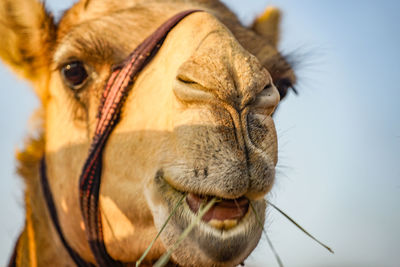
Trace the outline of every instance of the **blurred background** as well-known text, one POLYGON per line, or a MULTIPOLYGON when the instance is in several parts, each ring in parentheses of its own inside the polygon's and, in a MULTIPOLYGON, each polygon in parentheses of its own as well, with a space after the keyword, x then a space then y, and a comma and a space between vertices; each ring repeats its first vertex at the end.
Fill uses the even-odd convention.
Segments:
MULTIPOLYGON (((296 67, 299 80, 297 87, 299 95, 290 94, 281 104, 275 118, 279 139, 280 151, 276 185, 270 197, 271 201, 287 213, 306 229, 334 249, 335 254, 331 254, 310 239, 274 210, 270 209, 266 224, 268 234, 280 255, 285 266, 400 266, 400 57, 400 1, 382 0, 341 0, 331 1, 309 0, 259 0, 255 1, 225 0, 224 2, 236 12, 243 23, 249 25, 255 16, 261 13, 268 4, 282 8, 283 14, 281 49, 284 53, 297 55, 300 62, 296 67)), ((5 266, 17 237, 23 225, 23 185, 15 173, 14 151, 22 144, 28 130, 28 120, 38 103, 28 84, 16 78, 4 65, 0 65, 0 124, 2 128, 0 135, 0 266, 5 266)), ((246 261, 246 266, 278 266, 264 236, 255 251, 246 261)), ((47 5, 58 18, 73 1, 56 0, 47 0, 47 5)))

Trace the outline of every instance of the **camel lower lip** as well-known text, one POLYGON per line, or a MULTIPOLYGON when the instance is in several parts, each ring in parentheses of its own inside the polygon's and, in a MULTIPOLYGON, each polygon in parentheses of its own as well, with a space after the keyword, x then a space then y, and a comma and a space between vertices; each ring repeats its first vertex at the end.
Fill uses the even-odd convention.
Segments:
MULTIPOLYGON (((202 221, 207 222, 211 222, 215 226, 220 225, 221 227, 216 228, 221 228, 224 224, 221 222, 226 222, 226 225, 237 225, 233 222, 236 222, 243 218, 246 214, 248 210, 249 204, 249 200, 244 197, 240 198, 231 200, 223 199, 217 202, 211 209, 206 212, 202 218, 202 221)), ((193 193, 189 193, 186 198, 186 201, 190 209, 193 213, 197 213, 202 203, 206 204, 211 197, 204 197, 193 193)))

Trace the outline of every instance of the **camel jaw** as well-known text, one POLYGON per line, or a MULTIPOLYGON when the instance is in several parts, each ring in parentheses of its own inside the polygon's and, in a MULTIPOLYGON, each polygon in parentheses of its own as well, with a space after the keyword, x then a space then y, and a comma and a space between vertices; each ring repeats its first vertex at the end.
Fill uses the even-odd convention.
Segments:
MULTIPOLYGON (((235 215, 241 218, 230 219, 220 218, 213 218, 213 216, 235 216, 232 214, 213 215, 206 217, 207 213, 176 250, 173 254, 173 259, 178 262, 192 262, 194 266, 231 266, 239 264, 247 257, 256 246, 261 236, 262 230, 258 223, 253 211, 248 208, 247 200, 240 199, 239 207, 244 210, 235 215)), ((153 214, 154 221, 157 229, 159 230, 184 194, 186 195, 185 200, 176 210, 161 236, 162 241, 167 248, 173 246, 181 234, 197 217, 194 206, 190 207, 191 198, 191 193, 183 192, 179 191, 170 185, 163 176, 163 172, 158 172, 151 186, 147 188, 147 199, 153 214)), ((263 219, 265 215, 266 203, 264 199, 252 201, 252 204, 259 216, 263 219)), ((226 206, 230 206, 230 203, 225 202, 221 203, 226 206)))

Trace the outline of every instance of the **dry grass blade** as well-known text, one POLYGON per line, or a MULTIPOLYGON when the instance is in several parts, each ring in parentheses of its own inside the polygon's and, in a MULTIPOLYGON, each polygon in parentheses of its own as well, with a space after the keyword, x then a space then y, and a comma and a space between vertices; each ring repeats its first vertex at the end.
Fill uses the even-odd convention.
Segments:
POLYGON ((263 225, 260 218, 259 217, 251 201, 250 204, 252 210, 255 215, 257 221, 262 229, 262 230, 266 237, 268 243, 280 267, 284 267, 283 263, 276 250, 272 243, 272 242, 267 234, 263 225))
POLYGON ((181 205, 183 200, 186 196, 186 194, 184 194, 179 200, 172 211, 167 219, 164 223, 160 230, 156 236, 148 247, 142 255, 140 259, 136 262, 136 267, 139 267, 142 262, 145 258, 154 244, 155 242, 163 231, 171 218, 176 211, 179 206, 181 205))
POLYGON ((308 232, 295 221, 289 216, 284 212, 272 203, 268 201, 268 202, 271 206, 285 217, 290 221, 302 231, 308 236, 322 246, 328 250, 329 252, 334 253, 334 251, 329 247, 317 239, 308 232))
POLYGON ((154 267, 162 267, 166 265, 169 261, 170 258, 172 254, 183 240, 185 239, 194 227, 195 226, 199 223, 204 214, 218 201, 215 197, 209 201, 204 207, 203 203, 200 207, 200 208, 196 217, 191 223, 182 233, 179 237, 178 239, 172 247, 165 253, 162 256, 153 266, 154 267))

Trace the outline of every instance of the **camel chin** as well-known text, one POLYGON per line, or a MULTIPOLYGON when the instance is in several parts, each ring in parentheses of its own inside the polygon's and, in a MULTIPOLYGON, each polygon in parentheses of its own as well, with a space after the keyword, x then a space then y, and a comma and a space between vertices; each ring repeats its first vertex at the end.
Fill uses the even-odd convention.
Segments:
MULTIPOLYGON (((243 262, 258 244, 262 233, 262 230, 253 211, 249 207, 243 217, 238 220, 210 220, 207 222, 203 220, 196 224, 190 233, 174 251, 172 257, 177 262, 185 262, 185 266, 235 266, 243 262)), ((169 248, 174 247, 176 242, 185 229, 197 219, 197 214, 190 208, 187 200, 190 193, 180 191, 169 184, 163 176, 162 172, 158 172, 153 181, 146 187, 146 194, 147 200, 150 206, 157 229, 161 229, 174 209, 176 209, 161 236, 163 243, 169 248), (182 204, 176 208, 177 204, 183 198, 182 204)), ((266 201, 263 199, 252 201, 252 205, 259 217, 264 221, 266 205, 266 201)), ((208 196, 209 199, 214 196, 208 196)))

